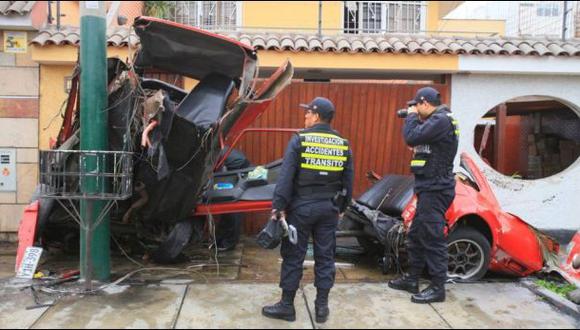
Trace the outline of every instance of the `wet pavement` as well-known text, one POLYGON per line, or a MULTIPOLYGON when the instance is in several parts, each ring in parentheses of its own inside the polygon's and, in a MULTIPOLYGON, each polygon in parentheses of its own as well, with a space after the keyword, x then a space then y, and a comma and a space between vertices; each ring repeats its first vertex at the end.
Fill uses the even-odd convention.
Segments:
MULTIPOLYGON (((112 259, 114 279, 137 269, 148 268, 136 273, 125 281, 92 295, 66 295, 39 293, 36 303, 29 289, 24 289, 30 282, 12 278, 14 257, 5 246, 0 258, 0 328, 422 328, 580 328, 580 320, 563 313, 534 294, 517 281, 496 283, 452 284, 447 286, 447 301, 443 303, 420 305, 410 303, 410 294, 389 289, 384 282, 392 276, 383 275, 373 259, 358 256, 359 251, 348 243, 339 250, 337 277, 337 283, 330 296, 331 316, 326 324, 317 324, 313 321, 315 290, 313 284, 313 267, 306 263, 302 288, 296 298, 297 321, 292 323, 267 319, 261 315, 261 306, 278 301, 280 293, 277 283, 279 278, 280 258, 278 250, 261 250, 250 238, 241 243, 236 250, 220 254, 215 263, 215 253, 205 248, 193 248, 188 251, 191 260, 182 264, 167 266, 157 266, 136 258, 130 261, 119 255, 112 259), (54 299, 54 306, 42 307, 36 304, 51 303, 54 299)), ((50 256, 44 258, 39 269, 62 270, 76 268, 76 256, 50 256)), ((71 291, 80 290, 79 284, 72 283, 54 289, 71 291)))

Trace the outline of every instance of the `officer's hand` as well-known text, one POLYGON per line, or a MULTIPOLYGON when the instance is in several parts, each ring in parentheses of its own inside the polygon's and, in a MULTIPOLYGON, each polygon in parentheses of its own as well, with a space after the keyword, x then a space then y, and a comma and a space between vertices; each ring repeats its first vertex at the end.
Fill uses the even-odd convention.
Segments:
POLYGON ((271 219, 272 219, 276 221, 281 220, 279 219, 285 218, 285 212, 283 211, 279 211, 275 209, 273 209, 271 213, 271 219))
POLYGON ((274 209, 272 209, 271 214, 271 219, 276 221, 279 220, 279 214, 278 210, 274 209))
POLYGON ((418 114, 418 112, 416 106, 409 106, 408 109, 408 114, 409 114, 413 113, 418 114))

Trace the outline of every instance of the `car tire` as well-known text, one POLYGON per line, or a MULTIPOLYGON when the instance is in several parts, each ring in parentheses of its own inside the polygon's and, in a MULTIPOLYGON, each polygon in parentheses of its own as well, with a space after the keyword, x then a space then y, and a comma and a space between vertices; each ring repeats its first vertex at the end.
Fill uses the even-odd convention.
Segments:
POLYGON ((449 258, 448 277, 465 281, 476 281, 481 279, 486 273, 489 267, 490 261, 491 246, 489 241, 482 233, 471 227, 461 227, 452 231, 448 237, 448 252, 449 258))

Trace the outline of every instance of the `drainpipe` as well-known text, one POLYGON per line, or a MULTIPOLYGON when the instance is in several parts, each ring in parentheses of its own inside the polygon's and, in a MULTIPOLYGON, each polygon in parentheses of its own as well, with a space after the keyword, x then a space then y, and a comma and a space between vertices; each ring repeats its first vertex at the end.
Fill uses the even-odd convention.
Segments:
POLYGON ((52 1, 48 1, 48 15, 47 20, 48 24, 52 24, 52 1))
POLYGON ((56 13, 57 27, 57 31, 60 31, 61 24, 61 1, 56 1, 56 13))
POLYGON ((562 40, 565 41, 566 39, 567 24, 568 6, 568 1, 562 1, 564 2, 563 7, 563 15, 562 34, 562 40))
POLYGON ((319 1, 318 12, 318 35, 319 37, 323 34, 321 32, 322 22, 322 1, 319 1))
MULTIPOLYGON (((81 150, 99 151, 108 149, 107 128, 107 85, 106 34, 105 1, 81 1, 80 77, 81 133, 81 150)), ((85 228, 81 232, 81 276, 85 281, 85 289, 91 289, 93 276, 97 281, 108 281, 110 276, 110 226, 108 216, 95 228, 95 223, 105 206, 104 201, 96 200, 81 200, 81 214, 85 228)), ((98 164, 98 159, 87 157, 81 165, 86 174, 94 171, 105 164, 98 164)), ((83 192, 90 194, 98 191, 97 183, 94 177, 85 179, 81 187, 83 192)))

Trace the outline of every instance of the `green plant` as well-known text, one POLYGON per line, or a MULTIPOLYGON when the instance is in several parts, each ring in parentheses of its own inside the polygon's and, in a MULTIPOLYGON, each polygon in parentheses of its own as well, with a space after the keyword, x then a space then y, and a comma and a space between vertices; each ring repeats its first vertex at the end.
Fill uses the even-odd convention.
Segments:
POLYGON ((571 292, 575 290, 576 290, 576 286, 572 284, 555 282, 547 280, 538 280, 534 283, 537 285, 547 289, 563 297, 566 297, 567 293, 571 292))
POLYGON ((172 17, 174 13, 175 9, 175 1, 145 1, 145 15, 149 16, 168 19, 172 17))

